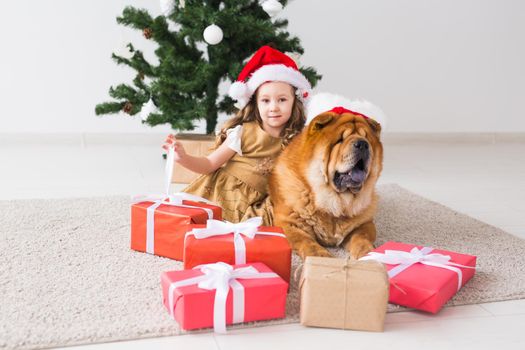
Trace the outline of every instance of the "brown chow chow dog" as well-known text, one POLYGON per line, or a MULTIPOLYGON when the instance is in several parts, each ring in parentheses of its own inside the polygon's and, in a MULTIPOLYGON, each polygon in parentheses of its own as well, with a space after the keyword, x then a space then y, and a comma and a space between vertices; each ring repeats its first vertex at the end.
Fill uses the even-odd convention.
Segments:
POLYGON ((277 159, 269 181, 269 187, 274 209, 274 224, 282 227, 294 251, 303 259, 307 256, 332 256, 325 247, 333 247, 343 245, 353 258, 357 259, 367 254, 372 249, 376 236, 376 230, 373 220, 376 209, 378 198, 375 192, 375 186, 382 169, 383 150, 380 138, 381 127, 377 122, 362 115, 339 107, 332 111, 323 113, 314 118, 305 128, 288 146, 277 159))

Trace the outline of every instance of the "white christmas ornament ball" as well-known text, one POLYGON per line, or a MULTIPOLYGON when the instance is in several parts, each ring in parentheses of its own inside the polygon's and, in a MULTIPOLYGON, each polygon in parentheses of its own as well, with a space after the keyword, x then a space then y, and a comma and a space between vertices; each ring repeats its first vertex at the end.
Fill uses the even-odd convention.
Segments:
POLYGON ((221 42, 223 38, 223 33, 222 29, 218 26, 214 24, 212 24, 205 29, 203 33, 204 40, 209 44, 211 45, 215 45, 221 42))
POLYGON ((279 13, 283 8, 282 4, 279 1, 275 0, 266 0, 262 5, 263 10, 271 17, 273 17, 279 13))
POLYGON ((174 0, 160 0, 160 8, 163 15, 166 16, 170 15, 174 8, 175 3, 174 0))

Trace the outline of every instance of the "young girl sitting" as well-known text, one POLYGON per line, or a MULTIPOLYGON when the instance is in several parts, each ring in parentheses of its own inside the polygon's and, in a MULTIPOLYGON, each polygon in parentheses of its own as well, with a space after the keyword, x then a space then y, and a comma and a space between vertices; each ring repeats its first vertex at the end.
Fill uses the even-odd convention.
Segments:
POLYGON ((271 225, 273 221, 271 203, 268 196, 267 179, 274 159, 291 139, 302 130, 305 122, 303 103, 311 91, 310 83, 299 71, 294 61, 284 54, 268 46, 264 46, 259 49, 242 70, 237 80, 230 88, 229 95, 234 99, 239 110, 236 116, 227 122, 217 138, 215 150, 206 157, 196 157, 188 155, 179 141, 170 134, 162 148, 174 147, 176 161, 183 166, 192 171, 203 174, 182 191, 209 199, 223 208, 223 218, 228 221, 239 222, 254 216, 262 216, 264 225, 271 225))

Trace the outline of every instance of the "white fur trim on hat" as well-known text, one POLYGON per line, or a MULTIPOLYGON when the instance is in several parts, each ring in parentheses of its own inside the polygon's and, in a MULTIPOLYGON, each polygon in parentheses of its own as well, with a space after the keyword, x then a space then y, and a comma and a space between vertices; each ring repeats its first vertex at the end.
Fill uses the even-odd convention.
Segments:
POLYGON ((306 102, 311 93, 311 85, 303 74, 299 71, 281 64, 273 64, 271 65, 266 65, 255 71, 246 83, 239 81, 234 82, 230 87, 229 92, 229 96, 236 100, 237 100, 236 107, 240 109, 247 105, 252 95, 254 94, 258 87, 266 82, 275 81, 285 82, 297 88, 297 96, 304 102, 306 102))
POLYGON ((383 130, 385 129, 387 122, 387 118, 385 114, 380 108, 365 100, 351 100, 339 95, 328 93, 318 93, 311 98, 306 107, 307 120, 306 123, 307 124, 318 115, 337 107, 343 107, 350 110, 364 115, 378 122, 383 130))

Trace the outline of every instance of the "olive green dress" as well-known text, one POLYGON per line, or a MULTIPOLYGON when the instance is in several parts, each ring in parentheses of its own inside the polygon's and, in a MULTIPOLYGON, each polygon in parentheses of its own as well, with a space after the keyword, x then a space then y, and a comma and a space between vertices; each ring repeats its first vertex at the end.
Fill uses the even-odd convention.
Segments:
POLYGON ((271 226, 273 222, 273 210, 268 194, 268 177, 274 160, 282 149, 282 139, 273 137, 267 133, 255 122, 247 122, 229 131, 236 131, 228 134, 226 141, 231 148, 238 152, 220 168, 210 174, 202 175, 189 184, 183 191, 192 194, 205 198, 221 206, 223 210, 223 219, 235 223, 240 222, 255 216, 262 216, 264 226, 271 226))

